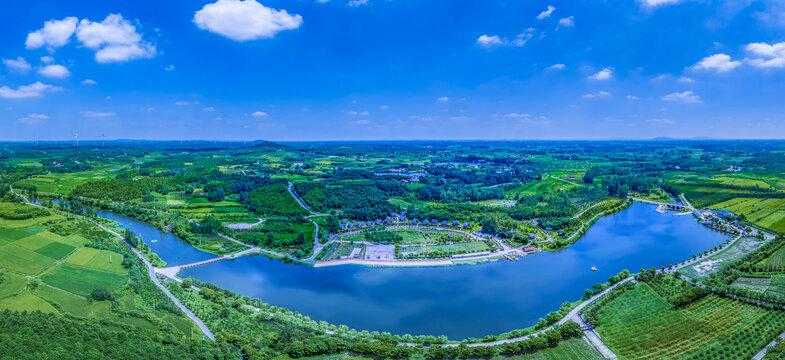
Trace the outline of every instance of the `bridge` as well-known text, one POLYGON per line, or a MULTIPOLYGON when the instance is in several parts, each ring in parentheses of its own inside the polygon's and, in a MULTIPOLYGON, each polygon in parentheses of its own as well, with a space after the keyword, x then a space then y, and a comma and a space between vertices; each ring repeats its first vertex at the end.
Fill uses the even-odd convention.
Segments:
POLYGON ((636 198, 631 198, 632 200, 640 202, 645 203, 661 206, 663 206, 668 210, 680 211, 688 207, 684 205, 660 202, 652 200, 636 198))
POLYGON ((243 251, 214 258, 192 263, 181 265, 162 268, 155 268, 155 272, 163 275, 167 277, 172 279, 176 279, 177 274, 183 269, 191 268, 229 259, 234 259, 252 253, 262 253, 261 249, 257 247, 252 247, 243 251))

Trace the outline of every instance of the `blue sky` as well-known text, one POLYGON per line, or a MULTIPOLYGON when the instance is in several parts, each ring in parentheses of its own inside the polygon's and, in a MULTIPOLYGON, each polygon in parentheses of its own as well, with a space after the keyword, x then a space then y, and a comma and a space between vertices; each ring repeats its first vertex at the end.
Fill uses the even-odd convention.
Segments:
POLYGON ((582 139, 676 137, 783 138, 785 130, 785 0, 461 1, 436 0, 166 1, 9 1, 2 4, 0 48, 0 140, 70 139, 76 131, 81 139, 120 138, 153 139, 319 140, 370 139, 582 139))

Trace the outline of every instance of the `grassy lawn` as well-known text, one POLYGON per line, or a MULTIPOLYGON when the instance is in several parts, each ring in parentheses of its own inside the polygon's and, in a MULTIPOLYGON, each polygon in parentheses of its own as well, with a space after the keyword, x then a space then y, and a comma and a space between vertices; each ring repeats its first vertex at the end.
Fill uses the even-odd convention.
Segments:
POLYGON ((710 295, 683 308, 677 309, 663 299, 646 284, 641 282, 633 289, 626 292, 603 307, 597 315, 599 323, 597 329, 607 346, 622 359, 660 359, 711 358, 750 358, 785 328, 785 314, 710 295))
POLYGON ((708 277, 710 274, 718 271, 728 264, 757 249, 765 243, 752 237, 744 237, 735 242, 732 246, 723 251, 703 259, 703 260, 680 270, 681 272, 690 277, 698 279, 708 277))
POLYGON ((74 251, 75 247, 65 244, 57 242, 52 242, 34 251, 38 253, 56 260, 59 260, 63 258, 74 251))
POLYGON ((84 267, 75 266, 67 263, 63 263, 41 277, 42 281, 52 286, 83 296, 88 296, 94 288, 102 287, 110 290, 110 291, 118 288, 126 283, 127 279, 127 275, 95 270, 84 267))

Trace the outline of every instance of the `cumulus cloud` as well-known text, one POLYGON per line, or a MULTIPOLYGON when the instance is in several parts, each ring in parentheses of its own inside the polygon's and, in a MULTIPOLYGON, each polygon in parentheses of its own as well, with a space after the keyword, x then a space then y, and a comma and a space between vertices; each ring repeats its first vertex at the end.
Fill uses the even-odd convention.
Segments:
POLYGON ((30 125, 36 125, 41 124, 45 122, 50 118, 49 116, 42 114, 34 113, 32 113, 24 117, 17 119, 18 122, 30 125))
POLYGON ((590 76, 589 75, 589 79, 598 80, 607 80, 612 78, 613 76, 613 69, 611 68, 605 68, 600 71, 590 76))
POLYGON ((174 71, 175 69, 174 65, 171 65, 171 64, 165 68, 165 71, 174 71))
POLYGON ((86 19, 81 20, 76 30, 76 37, 84 46, 96 51, 95 56, 96 61, 100 63, 110 63, 123 62, 143 58, 151 58, 157 54, 155 46, 142 40, 142 35, 138 33, 136 27, 119 14, 110 14, 101 22, 92 22, 86 19))
POLYGON ((46 77, 53 78, 62 79, 67 77, 71 74, 69 70, 65 67, 61 65, 48 65, 39 69, 38 72, 41 75, 46 77))
POLYGON ((530 114, 526 113, 513 113, 515 112, 511 113, 505 114, 506 117, 515 118, 529 118, 530 116, 530 114))
POLYGON ((210 107, 206 107, 202 109, 203 111, 212 112, 216 111, 216 108, 211 106, 210 107))
POLYGON ((691 91, 685 91, 683 92, 676 92, 663 96, 662 99, 664 101, 668 101, 677 102, 685 104, 692 104, 703 103, 698 95, 691 91))
POLYGON ((445 96, 444 97, 440 97, 436 99, 436 101, 441 102, 449 102, 450 100, 450 98, 445 96))
POLYGON ((745 46, 745 50, 753 56, 753 58, 748 58, 746 62, 755 67, 764 69, 779 68, 785 67, 785 42, 770 44, 762 42, 757 43, 752 43, 745 46))
POLYGON ((634 101, 640 99, 637 96, 633 95, 628 95, 627 94, 626 99, 634 101))
POLYGON ((257 111, 253 113, 252 112, 251 116, 256 117, 264 117, 268 115, 266 112, 261 111, 257 111))
POLYGON ((570 28, 574 27, 574 16, 568 16, 570 17, 560 19, 557 28, 559 27, 563 27, 570 28))
POLYGON ((715 54, 704 58, 694 65, 693 64, 693 69, 704 70, 711 70, 719 72, 727 72, 736 68, 741 65, 741 61, 735 61, 731 60, 731 57, 725 54, 715 54))
POLYGON ((383 110, 387 110, 390 109, 390 106, 386 105, 381 105, 379 108, 383 110))
POLYGON ((566 65, 564 64, 555 64, 550 66, 546 69, 553 70, 562 70, 566 69, 566 65))
POLYGON ((550 5, 548 5, 546 10, 542 11, 536 18, 540 20, 542 20, 551 16, 551 15, 555 9, 555 7, 550 5))
POLYGON ((489 36, 484 34, 477 38, 476 43, 480 46, 488 48, 496 46, 503 45, 504 43, 499 36, 495 35, 489 36))
POLYGON ((291 15, 285 10, 279 10, 266 7, 255 0, 218 0, 217 2, 205 5, 202 9, 196 12, 193 21, 200 29, 215 33, 236 41, 246 41, 273 37, 280 31, 295 29, 299 28, 303 21, 300 15, 291 15))
POLYGON ((594 98, 599 98, 610 97, 611 95, 611 93, 604 91, 599 91, 596 93, 591 93, 583 95, 583 98, 591 99, 594 98))
POLYGON ((50 64, 54 63, 55 60, 54 57, 50 56, 42 56, 40 59, 40 61, 44 64, 50 64))
POLYGON ((678 81, 684 83, 694 83, 694 79, 693 79, 689 77, 683 76, 679 78, 678 81))
POLYGON ((361 120, 357 120, 352 122, 353 124, 358 125, 366 125, 370 123, 370 120, 362 119, 361 120))
POLYGON ((369 3, 369 0, 350 0, 347 4, 351 7, 356 7, 366 5, 369 3))
POLYGON ((7 67, 9 71, 24 73, 30 70, 33 67, 21 56, 16 59, 2 59, 3 64, 7 67))
POLYGON ((44 23, 44 27, 28 34, 25 44, 27 49, 35 49, 45 47, 52 53, 55 49, 65 45, 69 42, 71 37, 75 31, 78 19, 74 17, 68 17, 62 20, 50 20, 44 23))
POLYGON ((174 104, 178 106, 186 106, 193 105, 197 105, 200 103, 197 101, 176 101, 174 104))
POLYGON ((91 79, 85 79, 80 83, 83 85, 93 85, 97 84, 97 82, 91 79))
POLYGON ((84 111, 86 112, 81 112, 82 116, 92 118, 114 117, 116 114, 115 112, 111 112, 91 111, 84 111))
POLYGON ((33 98, 43 96, 44 93, 62 90, 63 88, 39 82, 32 83, 34 84, 20 86, 16 89, 13 89, 7 86, 0 87, 0 97, 10 99, 33 98))
POLYGON ((517 35, 512 39, 502 38, 497 35, 482 35, 476 39, 476 44, 485 48, 491 48, 499 46, 504 46, 521 47, 525 45, 533 36, 535 29, 533 28, 527 28, 524 32, 517 35))

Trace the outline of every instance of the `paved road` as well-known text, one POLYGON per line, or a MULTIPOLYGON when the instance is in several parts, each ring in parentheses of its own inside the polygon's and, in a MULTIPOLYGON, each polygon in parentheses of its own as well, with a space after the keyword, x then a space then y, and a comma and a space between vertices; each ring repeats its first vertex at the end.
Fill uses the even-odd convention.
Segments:
POLYGON ((130 244, 123 236, 116 232, 89 218, 79 215, 59 210, 49 208, 29 202, 27 198, 22 195, 16 194, 20 197, 29 205, 45 209, 50 211, 54 211, 80 218, 91 222, 100 228, 121 239, 126 243, 136 256, 142 260, 148 268, 148 274, 150 278, 159 289, 181 310, 197 325, 208 338, 214 341, 215 337, 214 335, 205 324, 176 298, 159 282, 155 273, 155 267, 143 257, 141 253, 130 244))

